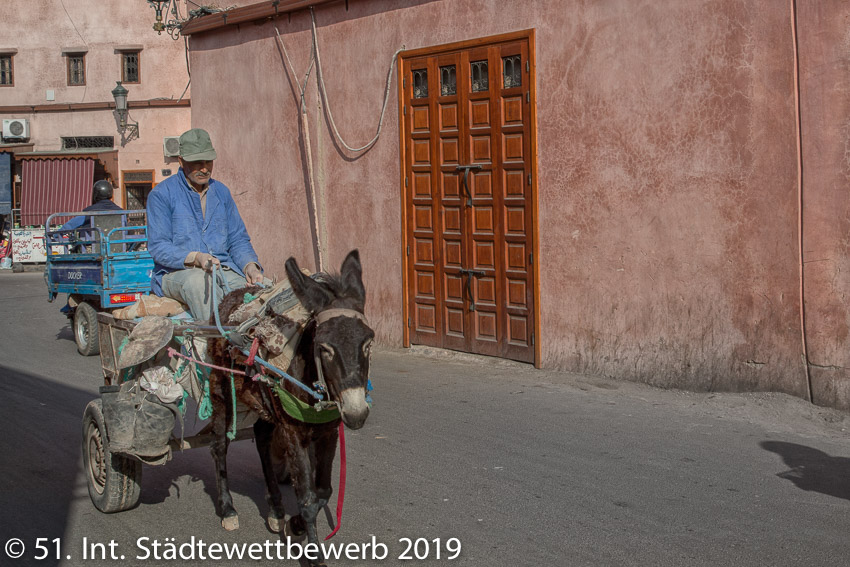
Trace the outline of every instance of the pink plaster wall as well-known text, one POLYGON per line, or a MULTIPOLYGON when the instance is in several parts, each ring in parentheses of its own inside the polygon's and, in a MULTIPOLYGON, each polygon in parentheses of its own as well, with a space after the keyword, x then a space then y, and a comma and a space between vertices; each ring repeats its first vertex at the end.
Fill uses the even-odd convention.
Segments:
MULTIPOLYGON (((411 49, 534 28, 536 36, 542 366, 693 389, 778 390, 806 398, 808 388, 801 339, 794 52, 790 4, 764 0, 570 1, 498 2, 494 0, 354 0, 316 8, 324 74, 338 128, 351 144, 361 145, 375 133, 390 56, 401 44, 411 49)), ((233 27, 192 37, 193 125, 209 128, 220 151, 216 175, 232 187, 264 263, 279 272, 290 254, 314 269, 307 202, 305 157, 299 146, 297 99, 278 50, 273 26, 277 24, 301 80, 311 48, 308 11, 267 23, 233 27)), ((324 201, 327 248, 334 267, 353 246, 361 249, 369 298, 368 314, 381 342, 399 345, 403 339, 400 175, 396 77, 381 140, 357 160, 334 145, 311 81, 307 98, 313 157, 324 201)), ((847 176, 845 97, 833 89, 846 81, 848 40, 840 1, 802 10, 800 37, 813 51, 802 49, 803 91, 824 123, 833 120, 820 139, 811 134, 805 159, 827 143, 826 173, 806 179, 806 237, 834 259, 831 264, 807 264, 809 331, 814 362, 844 366, 848 351, 842 251, 846 250, 847 207, 840 193, 847 176), (812 77, 825 56, 835 76, 812 77), (812 91, 831 102, 819 108, 812 91)), ((816 403, 850 407, 845 370, 835 369, 824 379, 816 371, 816 403)), ((823 132, 815 116, 803 116, 812 132, 823 132)))
MULTIPOLYGON (((189 81, 183 40, 174 41, 165 34, 159 36, 153 31, 154 11, 147 3, 135 0, 3 0, 3 24, 0 28, 0 49, 14 48, 19 51, 14 57, 14 87, 0 87, 0 118, 28 118, 35 151, 53 151, 61 149, 61 136, 115 136, 116 146, 121 143, 113 113, 107 110, 36 113, 2 110, 13 106, 113 102, 111 92, 121 78, 121 55, 114 50, 118 46, 142 45, 140 84, 127 84, 129 102, 156 99, 179 99, 189 81), (86 48, 86 86, 67 86, 66 59, 62 54, 63 48, 86 48), (47 101, 46 90, 54 91, 55 100, 47 101)), ((131 109, 130 118, 140 124, 140 137, 119 150, 119 166, 121 170, 154 169, 156 182, 162 181, 161 168, 170 168, 176 172, 176 166, 163 155, 163 136, 178 136, 190 127, 191 114, 188 108, 131 109)), ((184 96, 187 100, 191 94, 190 88, 184 96)))
POLYGON ((850 282, 850 200, 847 195, 850 184, 850 26, 850 6, 845 2, 831 0, 815 3, 799 3, 798 14, 800 34, 800 80, 802 108, 803 172, 806 308, 810 369, 815 400, 841 400, 846 408, 850 394, 850 316, 847 305, 850 282))

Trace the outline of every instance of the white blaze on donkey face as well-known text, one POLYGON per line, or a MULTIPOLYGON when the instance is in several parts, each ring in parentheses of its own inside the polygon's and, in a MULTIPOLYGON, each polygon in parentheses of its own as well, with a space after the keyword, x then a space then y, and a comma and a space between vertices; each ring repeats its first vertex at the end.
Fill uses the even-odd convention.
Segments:
POLYGON ((342 419, 346 426, 353 430, 361 428, 367 419, 370 409, 366 401, 366 392, 364 387, 359 387, 355 388, 349 388, 342 391, 340 397, 340 411, 342 419))

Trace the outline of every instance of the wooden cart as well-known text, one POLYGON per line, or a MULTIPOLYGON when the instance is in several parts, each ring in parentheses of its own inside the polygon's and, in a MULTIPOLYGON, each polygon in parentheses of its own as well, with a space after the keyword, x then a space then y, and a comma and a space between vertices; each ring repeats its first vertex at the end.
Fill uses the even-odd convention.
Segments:
MULTIPOLYGON (((83 460, 90 497, 96 508, 105 513, 119 512, 135 507, 140 499, 143 461, 133 456, 110 451, 109 442, 109 433, 104 417, 102 397, 91 401, 85 409, 82 426, 82 439, 83 460)), ((120 388, 121 372, 117 367, 118 355, 122 344, 136 325, 136 321, 115 319, 110 313, 97 313, 99 333, 101 365, 104 378, 104 386, 100 388, 101 395, 115 392, 120 388)), ((168 446, 171 452, 209 446, 214 438, 209 422, 201 431, 189 437, 179 438, 173 434, 168 446)), ((220 331, 215 327, 191 324, 175 324, 173 337, 193 335, 199 337, 220 337, 220 331)), ((238 429, 234 441, 253 438, 253 427, 238 429)))

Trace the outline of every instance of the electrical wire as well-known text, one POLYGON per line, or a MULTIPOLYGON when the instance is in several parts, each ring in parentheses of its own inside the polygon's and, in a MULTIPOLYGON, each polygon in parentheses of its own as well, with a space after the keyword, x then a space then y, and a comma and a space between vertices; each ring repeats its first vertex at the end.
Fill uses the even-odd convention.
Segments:
POLYGON ((279 32, 275 25, 275 30, 287 64, 300 94, 299 117, 302 128, 308 174, 308 180, 313 211, 313 223, 314 237, 316 245, 316 259, 318 271, 324 271, 324 248, 322 244, 320 226, 319 213, 316 195, 317 191, 314 174, 308 116, 305 101, 305 92, 315 61, 315 51, 311 52, 310 62, 304 78, 303 86, 297 82, 297 75, 279 32))
MULTIPOLYGON (((61 4, 66 15, 71 24, 83 43, 88 49, 88 44, 78 29, 75 23, 71 17, 64 3, 64 0, 60 0, 60 4, 61 4)), ((87 80, 84 88, 82 97, 81 102, 85 102, 87 92, 88 84, 87 80)))
POLYGON ((312 6, 310 9, 311 14, 313 46, 316 61, 317 73, 317 78, 328 115, 330 125, 337 140, 341 145, 351 152, 358 153, 369 149, 376 143, 381 133, 391 87, 391 80, 397 57, 405 49, 404 45, 396 51, 391 58, 391 64, 387 76, 384 98, 382 108, 376 133, 374 137, 364 145, 358 148, 354 148, 344 141, 339 133, 333 117, 327 94, 327 90, 324 83, 317 34, 315 14, 312 6))
POLYGON ((798 188, 798 236, 799 272, 800 317, 802 348, 802 357, 804 366, 808 398, 809 403, 814 403, 812 383, 809 365, 808 345, 806 327, 805 296, 805 276, 803 221, 803 170, 802 147, 802 131, 800 101, 799 68, 799 47, 797 31, 797 15, 796 0, 790 0, 792 33, 794 60, 794 94, 797 136, 796 137, 798 174, 797 184, 798 188))

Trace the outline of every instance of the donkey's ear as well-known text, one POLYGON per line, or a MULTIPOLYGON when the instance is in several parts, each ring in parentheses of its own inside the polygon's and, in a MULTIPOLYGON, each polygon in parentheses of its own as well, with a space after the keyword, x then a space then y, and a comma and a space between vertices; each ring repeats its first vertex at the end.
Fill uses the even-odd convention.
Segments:
POLYGON ((291 256, 285 263, 286 273, 295 294, 307 310, 314 313, 323 309, 332 299, 329 293, 318 283, 303 274, 300 270, 295 259, 291 256))
POLYGON ((345 288, 345 294, 349 297, 356 299, 361 310, 365 307, 365 289, 362 282, 362 269, 359 256, 359 251, 355 248, 347 256, 342 264, 341 273, 341 278, 345 288))

